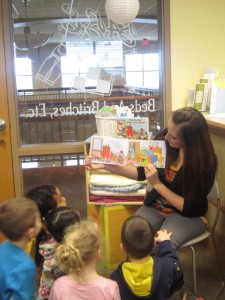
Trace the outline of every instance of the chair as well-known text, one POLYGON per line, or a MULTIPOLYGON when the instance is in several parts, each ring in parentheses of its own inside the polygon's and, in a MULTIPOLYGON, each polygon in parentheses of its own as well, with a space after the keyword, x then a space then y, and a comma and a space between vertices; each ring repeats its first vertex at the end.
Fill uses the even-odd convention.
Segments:
POLYGON ((212 230, 207 229, 200 235, 192 239, 181 246, 181 248, 189 247, 192 251, 192 265, 193 275, 194 291, 197 295, 197 288, 196 267, 196 255, 194 245, 206 239, 211 236, 212 240, 212 242, 215 252, 217 265, 222 279, 222 283, 219 291, 215 299, 218 299, 223 290, 225 285, 224 278, 223 270, 220 262, 219 259, 218 251, 216 243, 215 234, 215 230, 218 222, 220 211, 220 194, 218 185, 216 179, 210 192, 207 197, 209 202, 213 200, 216 200, 216 212, 213 223, 211 229, 212 230))

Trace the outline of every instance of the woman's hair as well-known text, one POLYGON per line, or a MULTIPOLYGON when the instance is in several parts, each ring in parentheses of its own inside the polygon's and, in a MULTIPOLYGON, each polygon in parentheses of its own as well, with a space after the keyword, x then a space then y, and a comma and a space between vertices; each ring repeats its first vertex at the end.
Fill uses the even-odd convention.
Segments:
POLYGON ((130 256, 134 258, 143 258, 150 254, 152 251, 154 243, 154 234, 153 229, 149 222, 144 218, 140 216, 134 216, 127 218, 123 224, 121 232, 121 241, 126 252, 128 256, 130 256))
POLYGON ((45 218, 44 223, 46 227, 49 232, 58 243, 60 243, 63 241, 65 229, 67 227, 80 221, 81 217, 79 211, 72 207, 59 207, 54 209, 47 214, 45 218))
POLYGON ((17 241, 22 238, 25 232, 30 228, 34 227, 37 214, 38 208, 35 202, 23 197, 17 198, 7 200, 2 203, 0 207, 0 229, 10 241, 17 241))
POLYGON ((54 199, 54 194, 55 196, 57 194, 55 185, 42 185, 33 188, 28 192, 26 196, 29 198, 33 199, 37 204, 38 205, 41 217, 42 218, 44 218, 50 210, 51 210, 57 207, 57 204, 55 200, 54 199))
POLYGON ((71 226, 67 228, 63 243, 61 246, 59 246, 56 252, 56 260, 60 269, 69 274, 74 273, 78 276, 80 276, 80 273, 84 266, 87 265, 95 259, 97 253, 101 246, 102 242, 102 238, 100 230, 97 224, 90 220, 88 221, 82 221, 71 226))
MULTIPOLYGON (((173 113, 171 119, 174 124, 178 126, 178 134, 183 144, 184 153, 183 172, 182 187, 184 192, 188 199, 198 190, 204 190, 204 181, 200 180, 210 171, 216 173, 217 167, 217 159, 210 136, 208 128, 207 123, 202 113, 195 109, 190 107, 186 107, 177 110, 173 113)), ((167 158, 168 156, 167 166, 171 164, 178 155, 178 149, 173 149, 168 146, 167 158)))

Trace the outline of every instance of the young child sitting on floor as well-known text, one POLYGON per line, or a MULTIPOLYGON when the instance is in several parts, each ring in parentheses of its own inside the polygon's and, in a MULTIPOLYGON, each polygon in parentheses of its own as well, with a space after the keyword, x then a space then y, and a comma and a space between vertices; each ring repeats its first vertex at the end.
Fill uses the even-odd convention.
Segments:
POLYGON ((62 243, 64 237, 64 233, 67 227, 80 221, 80 214, 75 208, 69 207, 60 207, 54 209, 47 214, 44 220, 44 225, 46 232, 50 234, 48 238, 40 243, 39 248, 39 253, 43 256, 44 260, 40 283, 38 300, 47 300, 53 283, 56 279, 64 274, 63 272, 58 269, 55 259, 55 253, 60 243, 62 243))
POLYGON ((0 205, 0 229, 8 239, 8 240, 0 244, 0 300, 7 300, 11 299, 16 300, 31 300, 34 296, 36 271, 36 267, 34 262, 25 252, 25 248, 28 242, 40 232, 42 226, 40 216, 39 210, 35 202, 25 198, 17 198, 13 199, 7 200, 0 205))
POLYGON ((183 274, 180 266, 180 262, 175 250, 172 246, 170 239, 171 233, 169 233, 165 230, 159 230, 154 238, 153 228, 147 220, 142 217, 134 215, 126 219, 122 227, 121 236, 121 247, 126 253, 129 260, 121 263, 115 271, 114 270, 110 277, 118 283, 121 297, 121 300, 136 300, 140 299, 151 300, 157 300, 168 299, 171 294, 176 288, 180 288, 183 283, 183 274), (159 256, 151 256, 154 245, 154 243, 159 243, 159 256))
POLYGON ((98 275, 96 271, 96 263, 100 256, 101 238, 101 233, 96 223, 89 221, 82 221, 74 225, 69 228, 64 239, 64 243, 57 249, 56 256, 59 267, 64 271, 68 273, 68 276, 63 276, 57 279, 54 283, 50 293, 49 300, 69 300, 80 299, 103 300, 120 300, 119 290, 116 282, 98 275))

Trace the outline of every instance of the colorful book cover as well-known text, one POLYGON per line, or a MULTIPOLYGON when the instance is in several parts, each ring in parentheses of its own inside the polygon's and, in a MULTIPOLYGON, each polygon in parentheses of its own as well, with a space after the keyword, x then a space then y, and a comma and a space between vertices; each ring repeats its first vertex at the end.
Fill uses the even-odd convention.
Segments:
POLYGON ((151 139, 152 135, 152 131, 150 134, 149 129, 149 119, 147 118, 118 118, 117 123, 117 136, 118 138, 135 139, 146 140, 151 139))
POLYGON ((90 155, 92 156, 92 163, 102 163, 119 165, 128 166, 143 166, 153 162, 156 168, 165 168, 166 148, 165 141, 157 140, 139 140, 123 139, 111 137, 103 136, 93 136, 91 139, 90 155))

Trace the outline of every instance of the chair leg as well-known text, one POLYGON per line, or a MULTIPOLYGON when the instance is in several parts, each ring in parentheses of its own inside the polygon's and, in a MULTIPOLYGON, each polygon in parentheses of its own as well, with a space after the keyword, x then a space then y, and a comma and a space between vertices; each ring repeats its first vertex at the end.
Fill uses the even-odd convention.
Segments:
POLYGON ((192 265, 193 277, 194 293, 197 294, 197 283, 196 268, 196 263, 195 250, 193 246, 189 246, 189 247, 192 251, 192 265))
POLYGON ((225 286, 225 278, 222 266, 220 262, 219 255, 216 242, 214 234, 211 235, 214 249, 216 258, 217 267, 220 273, 220 274, 222 281, 220 289, 215 298, 215 300, 217 300, 221 294, 225 286))

